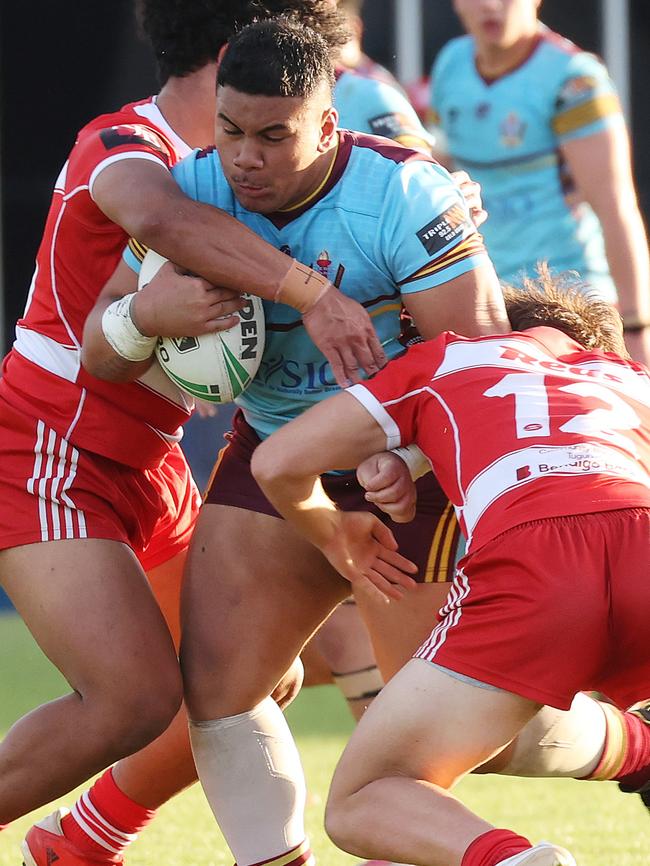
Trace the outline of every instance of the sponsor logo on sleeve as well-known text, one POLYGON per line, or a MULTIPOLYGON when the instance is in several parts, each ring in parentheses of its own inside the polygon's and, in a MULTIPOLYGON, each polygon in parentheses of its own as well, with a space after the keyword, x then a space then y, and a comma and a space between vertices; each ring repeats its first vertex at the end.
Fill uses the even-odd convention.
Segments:
POLYGON ((470 233, 473 229, 462 207, 456 204, 447 209, 418 231, 417 236, 429 255, 437 253, 450 243, 466 233, 470 233))
POLYGON ((123 124, 125 125, 114 126, 100 131, 100 138, 107 150, 113 149, 127 145, 142 145, 167 155, 169 151, 162 138, 151 129, 145 126, 136 124, 123 124))
POLYGON ((394 138, 407 132, 416 132, 417 128, 411 119, 401 113, 390 113, 370 118, 369 123, 370 129, 374 135, 382 136, 388 138, 394 138))
POLYGON ((563 85, 559 93, 556 103, 556 108, 560 110, 578 102, 584 101, 588 97, 592 96, 598 87, 598 82, 594 77, 585 75, 572 78, 566 81, 563 85))

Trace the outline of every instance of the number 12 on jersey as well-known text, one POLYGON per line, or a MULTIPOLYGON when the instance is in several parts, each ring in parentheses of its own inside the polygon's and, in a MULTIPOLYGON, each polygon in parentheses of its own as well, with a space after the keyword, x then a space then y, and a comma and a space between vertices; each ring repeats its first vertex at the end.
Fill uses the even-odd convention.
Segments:
POLYGON ((551 436, 551 419, 549 409, 549 392, 560 399, 563 393, 579 397, 584 404, 584 411, 569 418, 557 428, 561 432, 599 439, 622 448, 636 458, 639 454, 631 439, 621 435, 616 431, 637 429, 641 427, 641 420, 631 405, 611 389, 593 382, 581 381, 565 385, 557 385, 547 381, 548 377, 543 374, 522 372, 507 374, 483 394, 488 397, 502 397, 514 396, 515 422, 517 439, 551 436), (601 406, 592 406, 596 400, 601 406))

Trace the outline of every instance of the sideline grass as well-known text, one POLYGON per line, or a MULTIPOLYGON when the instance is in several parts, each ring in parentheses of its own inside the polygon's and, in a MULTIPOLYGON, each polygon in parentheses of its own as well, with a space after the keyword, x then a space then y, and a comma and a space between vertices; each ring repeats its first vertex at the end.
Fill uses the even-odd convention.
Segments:
MULTIPOLYGON (((514 780, 493 777, 471 778, 459 785, 458 793, 466 803, 497 825, 512 828, 534 840, 551 839, 571 849, 581 866, 646 866, 650 849, 650 818, 637 797, 621 795, 614 785, 555 780, 514 780)), ((297 738, 307 774, 310 799, 307 812, 307 823, 313 846, 322 866, 352 866, 354 859, 334 849, 322 830, 322 812, 330 775, 352 726, 345 707, 333 686, 306 690, 289 711, 289 720, 297 738)), ((197 786, 164 807, 150 828, 145 831, 129 853, 128 866, 232 866, 232 859, 197 786)), ((5 732, 15 718, 42 702, 64 692, 66 685, 43 657, 16 616, 0 614, 0 731, 5 732)), ((20 866, 17 844, 32 821, 52 810, 49 806, 19 821, 0 834, 0 866, 20 866)), ((60 802, 71 802, 71 796, 60 802)))

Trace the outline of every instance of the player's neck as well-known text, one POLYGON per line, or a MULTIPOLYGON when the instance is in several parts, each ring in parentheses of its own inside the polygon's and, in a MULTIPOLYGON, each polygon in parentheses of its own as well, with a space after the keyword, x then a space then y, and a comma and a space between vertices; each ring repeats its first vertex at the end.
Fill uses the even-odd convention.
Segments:
POLYGON ((505 47, 496 45, 476 42, 476 65, 479 73, 485 80, 494 80, 514 70, 524 63, 531 54, 538 43, 540 38, 540 31, 536 28, 530 32, 524 34, 514 43, 505 47))
POLYGON ((214 133, 216 106, 216 63, 206 65, 199 70, 184 77, 171 77, 162 88, 157 98, 157 105, 166 120, 179 137, 191 147, 206 147, 214 144, 214 133))
POLYGON ((281 213, 287 213, 304 208, 318 199, 331 176, 338 153, 339 138, 337 134, 332 141, 330 147, 316 159, 304 176, 304 181, 296 198, 280 210, 281 213))

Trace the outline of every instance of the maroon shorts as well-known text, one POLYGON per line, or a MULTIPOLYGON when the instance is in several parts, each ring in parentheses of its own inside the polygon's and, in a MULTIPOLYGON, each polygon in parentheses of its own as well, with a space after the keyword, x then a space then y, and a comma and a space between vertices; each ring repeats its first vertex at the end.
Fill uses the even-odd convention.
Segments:
MULTIPOLYGON (((330 497, 343 511, 364 510, 377 515, 392 531, 398 543, 400 552, 418 565, 419 571, 416 579, 420 582, 443 582, 452 581, 460 532, 453 508, 445 496, 431 472, 417 481, 417 512, 414 520, 406 524, 395 523, 383 512, 365 500, 363 488, 358 484, 354 473, 323 476, 323 486, 330 497)), ((229 443, 220 453, 207 489, 205 503, 231 506, 276 517, 280 516, 264 495, 250 472, 252 453, 261 440, 245 420, 241 412, 237 412, 233 421, 234 430, 227 436, 229 443)))
POLYGON ((560 709, 568 709, 576 692, 587 690, 601 691, 623 708, 650 696, 650 640, 648 636, 648 617, 650 610, 650 509, 637 508, 539 520, 509 529, 460 561, 447 604, 440 612, 440 623, 415 655, 461 674, 560 709))
POLYGON ((146 571, 172 558, 188 546, 201 502, 186 460, 178 444, 170 450, 157 468, 149 470, 135 469, 75 446, 42 421, 25 415, 0 400, 0 549, 46 541, 94 538, 120 541, 131 546, 146 571))

